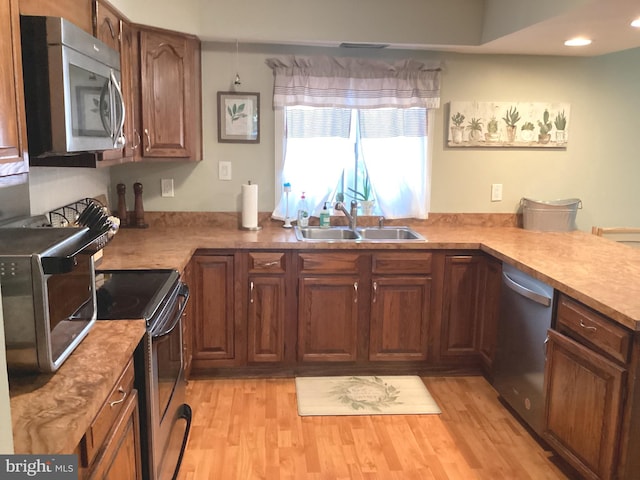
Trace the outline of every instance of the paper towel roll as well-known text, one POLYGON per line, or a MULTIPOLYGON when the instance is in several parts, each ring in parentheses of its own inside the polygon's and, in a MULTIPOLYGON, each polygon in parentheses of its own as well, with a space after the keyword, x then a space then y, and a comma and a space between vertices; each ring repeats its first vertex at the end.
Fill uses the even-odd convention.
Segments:
POLYGON ((258 228, 258 184, 242 184, 242 228, 253 229, 258 228))

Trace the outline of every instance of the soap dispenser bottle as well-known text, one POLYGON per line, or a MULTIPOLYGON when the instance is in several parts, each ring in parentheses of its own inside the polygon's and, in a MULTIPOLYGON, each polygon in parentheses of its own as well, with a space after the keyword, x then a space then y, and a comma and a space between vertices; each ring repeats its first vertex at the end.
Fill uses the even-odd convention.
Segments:
POLYGON ((320 212, 319 221, 319 226, 323 228, 327 228, 330 227, 330 213, 328 209, 327 208, 327 203, 329 202, 325 202, 322 211, 320 212))
POLYGON ((307 227, 309 223, 309 210, 304 191, 302 194, 298 207, 297 223, 298 227, 307 227))

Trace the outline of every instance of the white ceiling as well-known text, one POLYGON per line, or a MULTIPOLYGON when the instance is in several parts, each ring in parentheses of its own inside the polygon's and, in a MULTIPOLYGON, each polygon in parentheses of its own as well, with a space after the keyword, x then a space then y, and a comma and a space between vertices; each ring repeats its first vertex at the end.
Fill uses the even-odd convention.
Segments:
MULTIPOLYGON (((476 46, 454 46, 438 45, 417 47, 468 53, 484 53, 579 56, 595 56, 640 47, 640 28, 634 28, 629 25, 632 20, 640 18, 640 0, 594 0, 560 13, 545 20, 530 25, 491 41, 476 46), (576 36, 591 38, 592 44, 585 47, 566 47, 563 41, 576 36)), ((535 6, 536 0, 530 0, 535 6)))

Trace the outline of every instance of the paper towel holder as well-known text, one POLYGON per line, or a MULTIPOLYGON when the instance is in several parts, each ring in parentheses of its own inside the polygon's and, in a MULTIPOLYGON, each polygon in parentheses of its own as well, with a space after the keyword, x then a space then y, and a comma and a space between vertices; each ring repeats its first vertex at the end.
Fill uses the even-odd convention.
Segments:
MULTIPOLYGON (((243 218, 241 214, 240 225, 240 230, 251 231, 257 231, 262 230, 262 225, 261 227, 258 223, 256 226, 247 226, 243 225, 243 218)), ((259 220, 259 213, 260 212, 256 211, 256 222, 260 221, 259 220)), ((252 185, 251 180, 249 180, 247 185, 251 186, 252 185)))

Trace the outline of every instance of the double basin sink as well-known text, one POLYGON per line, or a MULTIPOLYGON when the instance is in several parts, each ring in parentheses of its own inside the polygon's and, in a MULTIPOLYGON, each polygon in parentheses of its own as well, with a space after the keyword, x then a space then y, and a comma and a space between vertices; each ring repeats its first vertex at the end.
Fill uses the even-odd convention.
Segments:
POLYGON ((303 227, 296 226, 294 229, 296 237, 299 241, 316 241, 333 242, 337 241, 354 242, 377 242, 400 241, 425 241, 424 237, 415 231, 408 227, 403 226, 399 227, 363 227, 353 230, 346 227, 319 227, 315 226, 303 227))

